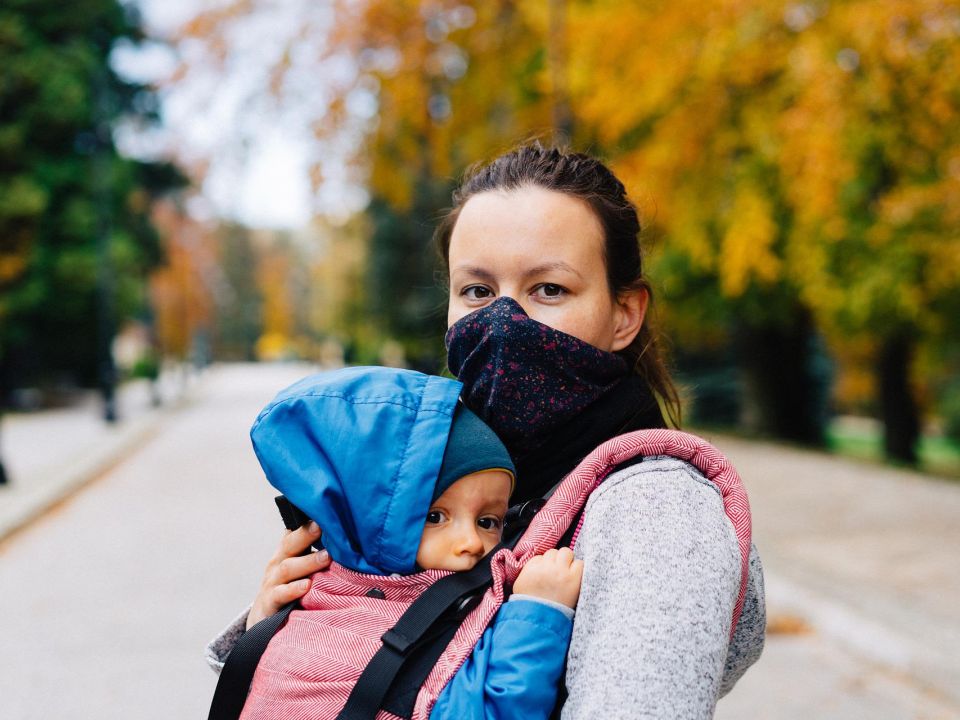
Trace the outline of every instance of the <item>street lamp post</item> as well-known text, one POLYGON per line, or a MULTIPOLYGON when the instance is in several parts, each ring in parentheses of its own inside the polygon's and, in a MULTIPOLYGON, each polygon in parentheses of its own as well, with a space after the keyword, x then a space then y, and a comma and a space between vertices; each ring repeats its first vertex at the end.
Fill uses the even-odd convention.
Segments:
POLYGON ((106 422, 113 423, 117 420, 116 400, 115 396, 116 370, 113 358, 112 346, 115 333, 114 280, 110 255, 110 237, 112 230, 112 195, 111 160, 112 140, 110 122, 110 101, 105 68, 97 72, 95 87, 95 133, 96 143, 92 166, 97 209, 97 335, 98 379, 103 402, 103 415, 106 422))
MULTIPOLYGON (((8 485, 9 479, 7 474, 2 460, 2 456, 0 456, 0 485, 8 485)), ((0 424, 2 424, 2 411, 0 411, 0 424)))

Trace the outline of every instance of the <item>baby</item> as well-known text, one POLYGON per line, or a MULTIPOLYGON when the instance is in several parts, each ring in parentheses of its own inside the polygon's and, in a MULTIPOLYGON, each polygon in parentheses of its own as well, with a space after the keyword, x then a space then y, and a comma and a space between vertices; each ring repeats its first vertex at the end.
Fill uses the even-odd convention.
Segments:
MULTIPOLYGON (((270 644, 259 665, 243 714, 244 718, 282 718, 310 706, 315 716, 335 716, 352 688, 358 669, 378 650, 381 635, 425 588, 448 571, 468 571, 500 541, 514 478, 513 461, 495 434, 475 415, 457 402, 461 385, 453 380, 386 368, 350 368, 307 378, 279 395, 259 416, 250 434, 268 480, 324 529, 324 543, 334 562, 329 570, 313 575, 308 593, 270 644), (357 629, 386 619, 391 621, 362 638, 357 629)), ((582 565, 567 548, 530 559, 519 574, 510 597, 476 645, 473 652, 438 698, 430 716, 465 718, 548 718, 555 704, 582 576, 582 565)))

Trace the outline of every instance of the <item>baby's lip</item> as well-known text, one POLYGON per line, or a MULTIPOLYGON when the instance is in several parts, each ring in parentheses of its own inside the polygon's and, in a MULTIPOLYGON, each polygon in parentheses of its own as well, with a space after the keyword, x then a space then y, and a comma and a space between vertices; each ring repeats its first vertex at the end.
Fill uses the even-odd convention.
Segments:
POLYGON ((479 562, 479 558, 462 558, 458 563, 451 563, 451 566, 447 569, 457 572, 463 572, 471 569, 479 562))

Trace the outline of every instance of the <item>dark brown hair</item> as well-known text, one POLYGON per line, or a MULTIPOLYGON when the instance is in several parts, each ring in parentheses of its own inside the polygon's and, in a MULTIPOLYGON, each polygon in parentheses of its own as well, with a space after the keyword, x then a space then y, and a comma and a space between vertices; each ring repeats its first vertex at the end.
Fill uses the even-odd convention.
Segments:
POLYGON ((440 220, 433 235, 437 249, 448 272, 450 239, 461 209, 469 198, 478 193, 497 190, 505 191, 532 186, 563 193, 583 200, 592 208, 603 228, 605 239, 605 263, 610 291, 615 296, 627 291, 645 289, 649 297, 647 317, 633 342, 620 352, 630 363, 636 373, 645 378, 675 425, 680 423, 680 404, 678 395, 662 356, 655 333, 648 320, 653 298, 650 286, 643 274, 639 235, 641 228, 636 208, 628 198, 624 185, 602 162, 591 156, 566 151, 535 142, 517 148, 485 164, 479 163, 468 170, 460 186, 453 193, 453 205, 440 220))

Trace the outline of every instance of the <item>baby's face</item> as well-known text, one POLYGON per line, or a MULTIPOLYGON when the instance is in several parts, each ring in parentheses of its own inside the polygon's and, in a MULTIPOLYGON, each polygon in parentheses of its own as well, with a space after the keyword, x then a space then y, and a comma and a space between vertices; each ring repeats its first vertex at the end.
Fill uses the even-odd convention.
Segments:
POLYGON ((499 542, 512 484, 509 473, 498 470, 488 470, 466 476, 453 483, 430 507, 416 559, 421 568, 461 571, 470 569, 499 542))

